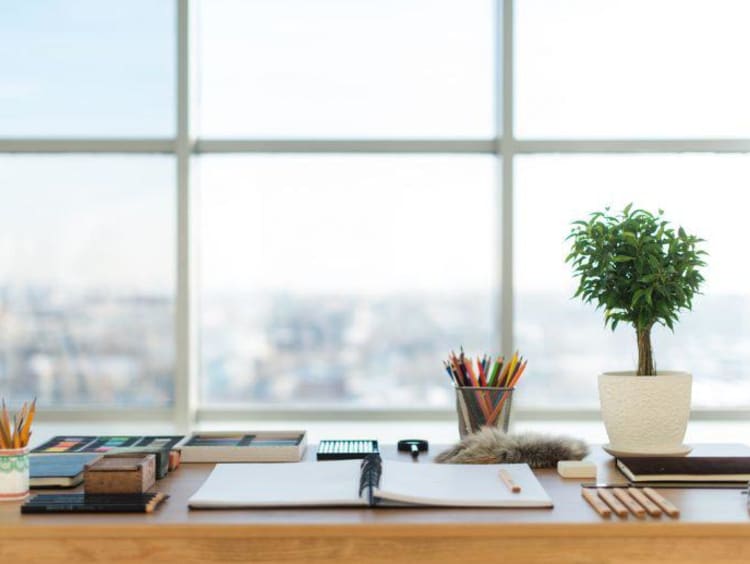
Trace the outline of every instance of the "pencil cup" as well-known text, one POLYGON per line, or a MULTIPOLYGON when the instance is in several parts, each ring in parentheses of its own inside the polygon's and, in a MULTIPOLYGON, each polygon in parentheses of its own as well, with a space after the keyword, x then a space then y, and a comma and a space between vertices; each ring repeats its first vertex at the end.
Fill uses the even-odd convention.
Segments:
POLYGON ((0 449, 0 501, 15 501, 25 499, 29 493, 29 456, 27 447, 17 449, 0 449))
POLYGON ((498 428, 504 432, 508 431, 513 391, 513 388, 495 387, 456 387, 456 394, 459 432, 461 438, 476 431, 485 426, 498 428))

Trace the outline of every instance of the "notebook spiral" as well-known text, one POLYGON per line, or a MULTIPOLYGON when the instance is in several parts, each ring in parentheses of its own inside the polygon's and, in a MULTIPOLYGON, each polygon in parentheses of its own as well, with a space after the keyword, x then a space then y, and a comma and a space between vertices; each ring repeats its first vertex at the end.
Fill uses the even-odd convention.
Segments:
POLYGON ((361 497, 366 488, 368 491, 368 502, 370 506, 374 506, 378 502, 374 495, 374 490, 379 486, 382 473, 382 460, 379 454, 368 454, 362 461, 360 468, 360 473, 359 496, 361 497))

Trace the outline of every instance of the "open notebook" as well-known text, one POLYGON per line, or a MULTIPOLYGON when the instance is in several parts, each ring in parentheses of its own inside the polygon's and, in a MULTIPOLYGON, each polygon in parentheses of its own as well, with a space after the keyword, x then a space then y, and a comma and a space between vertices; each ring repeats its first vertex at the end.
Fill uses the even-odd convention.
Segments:
POLYGON ((479 465, 456 465, 428 464, 382 460, 377 456, 372 455, 363 461, 349 460, 287 464, 218 464, 204 484, 188 501, 191 508, 301 507, 306 506, 357 506, 403 504, 464 507, 552 507, 552 501, 527 465, 523 464, 479 465), (505 468, 521 488, 521 493, 512 493, 498 476, 500 468, 505 468))

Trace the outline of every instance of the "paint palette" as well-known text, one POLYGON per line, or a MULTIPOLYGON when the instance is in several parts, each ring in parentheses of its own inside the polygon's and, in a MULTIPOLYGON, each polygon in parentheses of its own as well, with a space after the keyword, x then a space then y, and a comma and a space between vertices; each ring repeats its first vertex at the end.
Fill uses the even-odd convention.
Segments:
POLYGON ((224 462, 297 462, 301 460, 304 454, 307 440, 305 431, 258 431, 254 432, 198 433, 194 434, 181 445, 182 463, 199 462, 213 463, 224 462))
POLYGON ((94 453, 105 454, 113 450, 128 447, 145 447, 167 449, 173 449, 184 437, 182 436, 56 436, 40 446, 33 449, 32 453, 52 454, 57 453, 61 454, 70 453, 94 453))

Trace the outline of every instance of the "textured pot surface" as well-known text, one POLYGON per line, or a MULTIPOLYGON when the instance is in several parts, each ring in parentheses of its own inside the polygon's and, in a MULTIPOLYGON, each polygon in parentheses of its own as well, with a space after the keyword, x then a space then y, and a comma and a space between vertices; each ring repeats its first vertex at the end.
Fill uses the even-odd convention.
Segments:
POLYGON ((636 376, 634 372, 611 372, 600 374, 598 381, 602 416, 611 446, 620 450, 647 453, 665 451, 679 447, 683 442, 690 413, 692 378, 690 373, 664 371, 655 376, 636 376))

